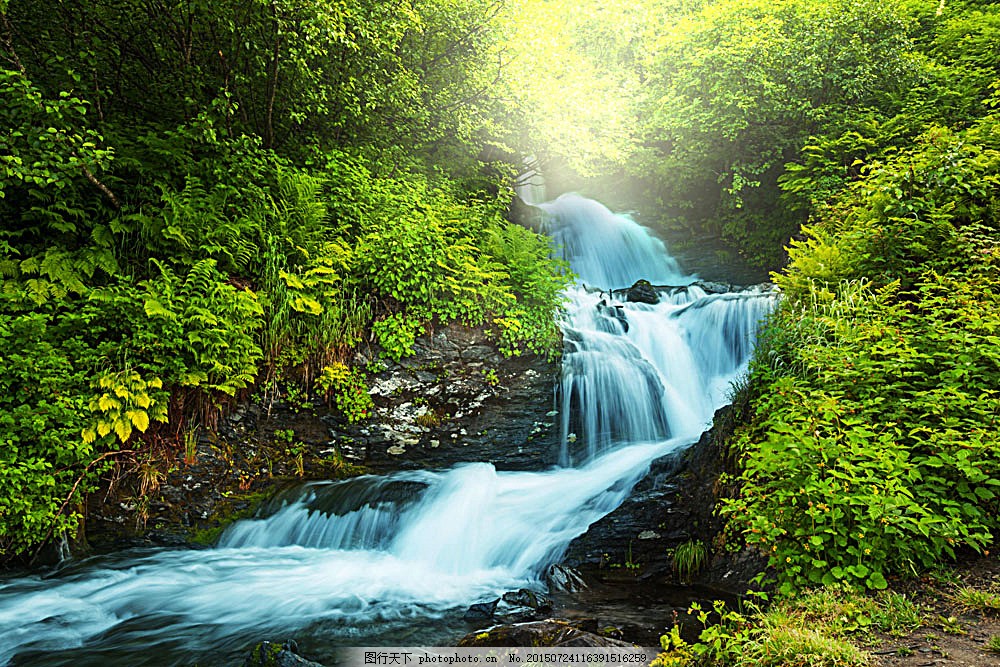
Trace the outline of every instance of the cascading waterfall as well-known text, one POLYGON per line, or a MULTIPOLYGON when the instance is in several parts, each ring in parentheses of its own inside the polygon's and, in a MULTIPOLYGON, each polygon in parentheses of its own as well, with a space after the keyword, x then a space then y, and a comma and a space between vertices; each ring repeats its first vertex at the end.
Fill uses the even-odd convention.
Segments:
POLYGON ((622 443, 675 438, 693 440, 707 427, 715 410, 725 403, 730 383, 746 369, 759 323, 773 305, 773 295, 756 291, 709 295, 669 257, 664 243, 628 216, 613 213, 600 203, 571 193, 540 207, 549 214, 548 232, 580 282, 572 291, 564 330, 566 345, 562 368, 561 405, 564 465, 572 461, 570 441, 582 438, 582 457, 587 460, 622 443), (658 304, 624 302, 613 297, 613 290, 630 286, 639 280, 676 287, 661 295, 658 304))
POLYGON ((503 472, 486 463, 463 464, 446 471, 422 471, 304 485, 285 494, 266 517, 234 523, 213 549, 133 551, 74 563, 50 575, 0 579, 0 665, 143 665, 236 663, 249 644, 265 637, 293 635, 315 655, 336 644, 444 644, 468 628, 459 621, 468 604, 526 586, 539 587, 544 568, 559 559, 570 541, 619 505, 655 458, 693 443, 724 399, 728 385, 746 366, 758 322, 773 305, 773 295, 759 292, 708 294, 680 271, 661 242, 635 222, 583 197, 566 196, 543 206, 550 216, 550 232, 581 281, 569 293, 562 389, 564 466, 537 472, 503 472), (639 278, 675 286, 655 304, 624 303, 608 290, 629 286, 639 278))

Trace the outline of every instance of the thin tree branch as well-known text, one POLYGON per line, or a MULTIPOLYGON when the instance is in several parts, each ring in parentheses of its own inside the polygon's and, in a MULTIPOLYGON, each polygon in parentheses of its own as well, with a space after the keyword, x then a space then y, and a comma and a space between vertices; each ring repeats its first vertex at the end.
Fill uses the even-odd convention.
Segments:
MULTIPOLYGON (((94 465, 103 460, 116 456, 124 454, 134 454, 139 450, 118 450, 120 451, 107 452, 99 456, 92 461, 77 478, 68 495, 63 502, 56 514, 57 517, 63 513, 71 501, 77 490, 84 479, 94 465)), ((55 529, 55 521, 54 519, 46 534, 37 550, 29 563, 29 566, 34 565, 44 547, 51 538, 55 529)))
MULTIPOLYGON (((80 168, 84 175, 110 202, 113 207, 116 211, 121 209, 120 202, 110 189, 99 180, 89 169, 86 164, 80 163, 80 168)), ((76 151, 71 151, 72 156, 79 159, 76 151)))

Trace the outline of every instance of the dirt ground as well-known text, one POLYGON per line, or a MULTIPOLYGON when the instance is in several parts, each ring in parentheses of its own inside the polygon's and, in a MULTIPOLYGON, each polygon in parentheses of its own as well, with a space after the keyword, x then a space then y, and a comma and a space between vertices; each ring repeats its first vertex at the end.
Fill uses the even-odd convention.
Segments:
POLYGON ((904 593, 922 609, 924 625, 904 637, 879 636, 866 647, 876 656, 879 665, 887 667, 1000 667, 1000 654, 989 650, 987 644, 991 638, 1000 636, 1000 609, 975 610, 964 606, 955 599, 956 593, 963 586, 1000 595, 1000 559, 990 556, 957 566, 945 576, 928 577, 898 586, 897 590, 904 593))

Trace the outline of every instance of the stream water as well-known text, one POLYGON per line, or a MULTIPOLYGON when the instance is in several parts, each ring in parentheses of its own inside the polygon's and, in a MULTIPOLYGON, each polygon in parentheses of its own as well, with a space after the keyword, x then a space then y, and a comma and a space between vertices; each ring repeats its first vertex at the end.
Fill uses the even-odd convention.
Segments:
POLYGON ((713 412, 726 401, 729 383, 745 370, 759 321, 773 307, 773 294, 756 291, 708 295, 670 257, 664 244, 628 217, 613 214, 597 202, 570 194, 543 205, 550 218, 548 231, 580 280, 568 295, 560 411, 564 444, 561 467, 535 472, 503 472, 486 463, 461 464, 448 470, 409 472, 337 482, 309 483, 285 493, 264 517, 236 522, 212 549, 131 551, 69 563, 51 573, 0 580, 0 665, 239 665, 250 645, 262 639, 294 637, 313 658, 329 657, 337 645, 447 645, 472 628, 461 620, 468 605, 523 587, 541 589, 544 570, 559 559, 570 541, 623 501, 654 459, 692 444, 709 424, 713 412), (674 285, 656 304, 624 303, 609 292, 642 278, 655 284, 674 285))

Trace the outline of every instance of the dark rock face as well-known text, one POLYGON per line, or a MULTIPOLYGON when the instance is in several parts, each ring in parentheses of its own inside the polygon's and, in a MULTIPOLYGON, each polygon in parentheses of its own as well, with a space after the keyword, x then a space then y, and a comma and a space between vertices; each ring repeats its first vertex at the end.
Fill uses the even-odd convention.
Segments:
POLYGON ((362 424, 349 425, 332 412, 324 416, 332 436, 331 444, 349 461, 362 464, 375 473, 401 469, 446 467, 464 461, 485 461, 507 470, 540 469, 556 463, 558 456, 558 430, 554 416, 554 387, 559 365, 531 355, 506 360, 479 330, 452 325, 417 340, 415 355, 396 363, 377 360, 375 353, 355 359, 355 364, 381 363, 385 368, 370 379, 371 393, 376 404, 373 417, 362 424))
POLYGON ((519 196, 515 196, 512 200, 511 204, 508 210, 508 219, 514 223, 541 234, 546 215, 541 209, 535 206, 525 203, 519 196))
POLYGON ((238 406, 218 427, 217 434, 200 434, 193 461, 162 461, 163 478, 158 487, 142 495, 126 481, 109 493, 92 493, 88 509, 87 537, 98 552, 140 546, 192 546, 213 541, 228 522, 252 514, 259 505, 284 487, 304 479, 335 479, 364 471, 380 473, 417 468, 444 468, 465 461, 486 461, 507 470, 540 469, 554 464, 558 459, 559 437, 553 410, 557 364, 532 355, 509 359, 502 357, 481 329, 450 325, 418 338, 413 356, 396 363, 379 359, 376 349, 358 355, 355 365, 382 369, 367 378, 375 406, 371 419, 350 425, 337 410, 319 403, 284 397, 238 406), (141 495, 149 497, 149 506, 142 507, 134 500, 141 495))
POLYGON ((596 621, 585 623, 554 619, 540 621, 496 626, 480 633, 472 633, 459 640, 458 645, 467 647, 480 646, 487 646, 588 647, 631 647, 631 644, 595 633, 597 626, 596 621))
POLYGON ((254 646, 250 653, 244 662, 242 667, 323 667, 321 664, 304 659, 296 653, 297 647, 294 642, 287 642, 281 644, 265 641, 254 646))
MULTIPOLYGON (((717 481, 726 468, 723 444, 728 435, 720 432, 728 429, 717 426, 684 452, 660 458, 651 464, 649 473, 637 484, 630 497, 616 510, 590 526, 589 530, 570 544, 560 565, 578 569, 585 579, 607 581, 620 577, 625 570, 631 570, 638 579, 661 583, 676 582, 669 551, 688 540, 700 540, 711 553, 712 539, 723 529, 724 521, 714 513, 719 491, 717 481)), ((706 568, 690 582, 741 595, 749 586, 749 580, 766 567, 766 558, 747 550, 736 555, 716 553, 706 568)), ((715 414, 716 425, 727 424, 731 408, 726 407, 715 414)))
POLYGON ((501 601, 511 606, 528 608, 537 611, 551 611, 552 607, 551 600, 529 589, 520 589, 516 591, 507 592, 502 596, 501 601))
POLYGON ((469 608, 464 614, 463 619, 469 622, 478 623, 491 621, 498 605, 499 599, 491 601, 473 604, 469 608))
POLYGON ((585 590, 588 586, 579 572, 572 568, 561 564, 555 564, 550 566, 546 572, 546 582, 551 592, 575 593, 585 590))
POLYGON ((471 605, 464 615, 464 620, 471 623, 484 624, 488 622, 515 623, 538 620, 543 618, 553 610, 552 600, 534 591, 528 589, 506 592, 498 599, 471 605))

